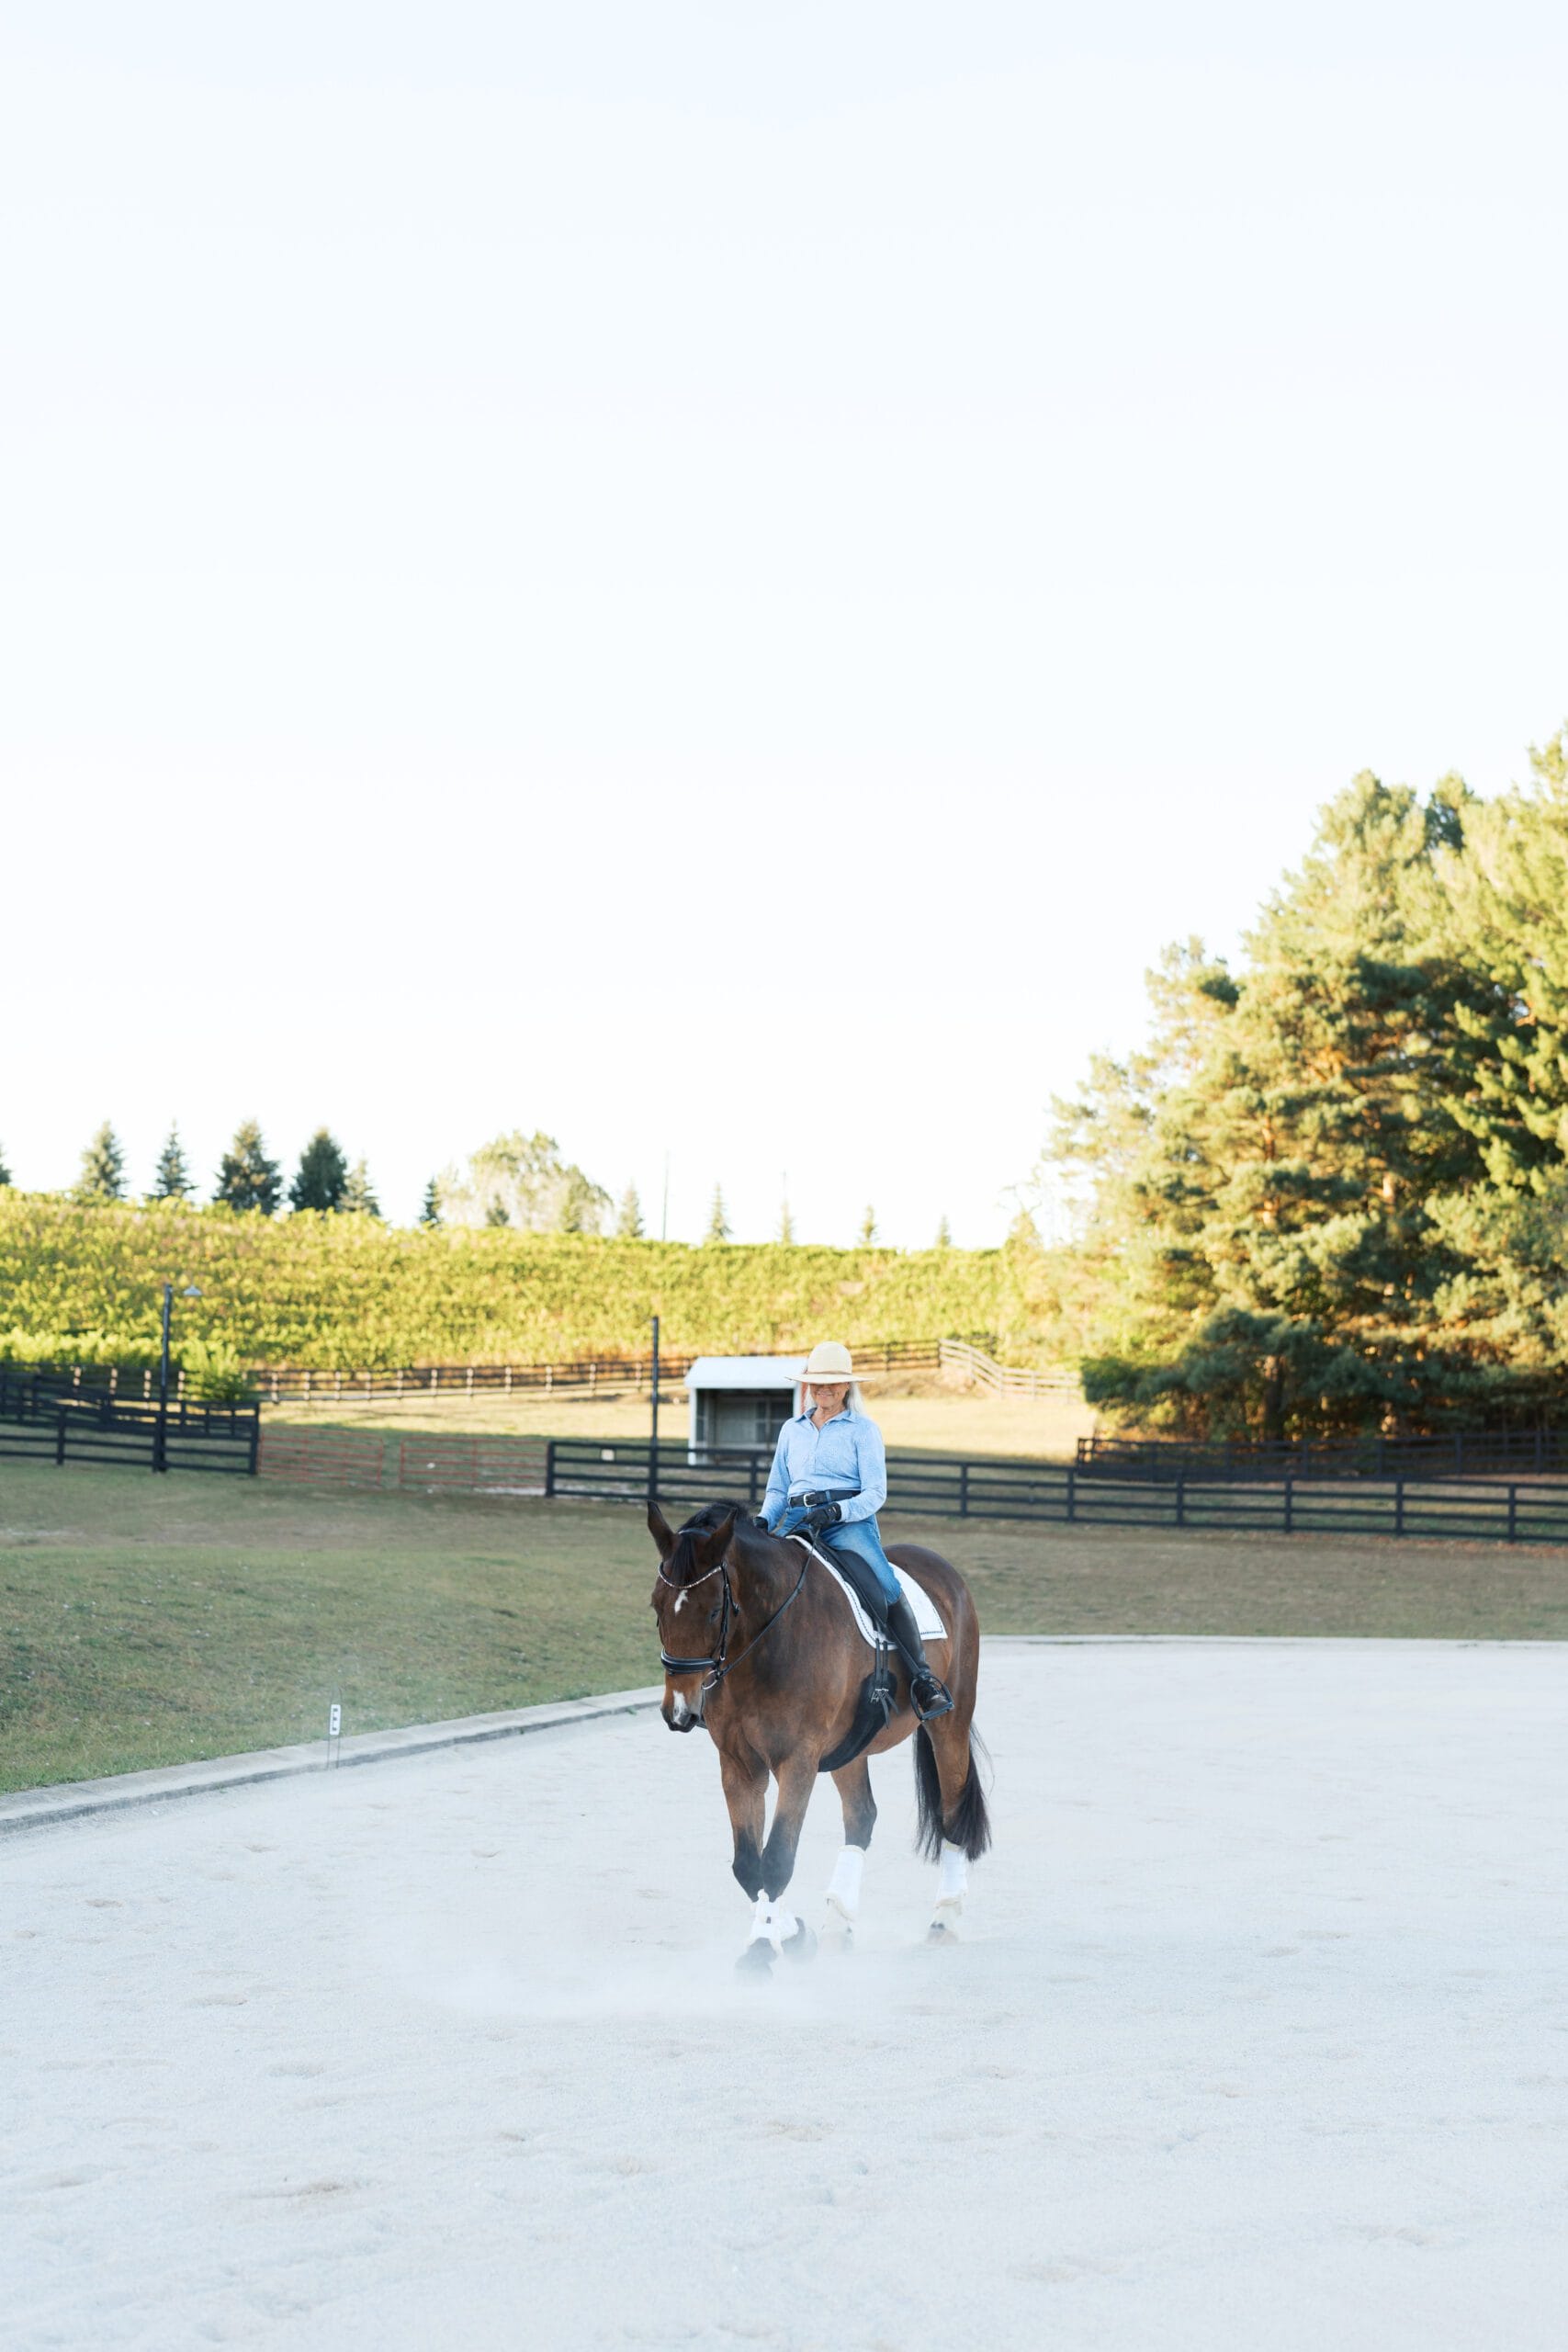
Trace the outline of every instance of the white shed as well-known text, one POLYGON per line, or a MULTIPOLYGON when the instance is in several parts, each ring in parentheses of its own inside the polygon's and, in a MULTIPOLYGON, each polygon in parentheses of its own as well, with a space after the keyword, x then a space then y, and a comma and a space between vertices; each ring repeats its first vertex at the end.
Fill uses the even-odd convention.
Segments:
POLYGON ((772 1449, 784 1421, 804 1408, 802 1382, 807 1358, 758 1356, 724 1357, 710 1356, 695 1360, 685 1377, 692 1416, 688 1460, 694 1464, 709 1461, 714 1449, 772 1449))

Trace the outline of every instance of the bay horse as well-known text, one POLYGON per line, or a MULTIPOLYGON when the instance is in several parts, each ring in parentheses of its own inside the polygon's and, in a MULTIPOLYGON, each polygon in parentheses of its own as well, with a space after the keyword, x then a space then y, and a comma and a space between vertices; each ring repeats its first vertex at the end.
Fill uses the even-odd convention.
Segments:
POLYGON ((738 1503, 712 1503, 673 1532, 653 1500, 647 1519, 662 1563, 652 1596, 666 1673, 661 1717, 673 1732, 705 1728, 719 1752, 721 1782, 733 1830, 735 1878, 755 1905, 750 1942, 739 1964, 767 1970, 779 1951, 803 1958, 816 1948, 812 1931, 784 1906, 805 1814, 820 1769, 829 1769, 842 1806, 844 1840, 827 1894, 829 1928, 848 1944, 858 1916, 862 1871, 876 1815, 867 1760, 914 1736, 919 1850, 941 1867, 928 1939, 941 1943, 955 1937, 970 1862, 988 1849, 990 1827, 973 1729, 980 1630, 972 1595, 960 1573, 936 1552, 913 1544, 891 1546, 887 1556, 908 1572, 933 1600, 946 1632, 931 1662, 953 1693, 952 1712, 919 1723, 909 1704, 908 1667, 894 1651, 894 1709, 866 1750, 835 1769, 822 1764, 849 1736, 872 1658, 840 1585, 805 1544, 773 1535, 738 1503), (764 1808, 770 1776, 778 1787, 773 1821, 764 1840, 764 1808))

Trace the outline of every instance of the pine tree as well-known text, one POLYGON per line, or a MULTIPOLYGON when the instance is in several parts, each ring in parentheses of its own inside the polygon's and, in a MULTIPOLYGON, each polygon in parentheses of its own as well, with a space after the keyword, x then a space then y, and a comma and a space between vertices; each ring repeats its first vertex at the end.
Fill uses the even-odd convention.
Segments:
POLYGON ((220 1167, 214 1200, 240 1212, 257 1212, 267 1216, 275 1214, 281 1201, 281 1170, 266 1154, 259 1124, 251 1118, 241 1123, 220 1167))
POLYGON ((434 1176, 427 1182, 418 1221, 422 1227, 433 1230, 442 1224, 439 1180, 434 1176))
POLYGON ((794 1247, 795 1242, 795 1229, 790 1204, 786 1197, 781 1204, 777 1238, 779 1245, 784 1247, 794 1247))
POLYGON ((628 1184, 623 1193, 617 1209, 616 1238, 627 1239, 640 1239, 645 1236, 639 1197, 635 1184, 628 1184))
POLYGON ((11 1171, 4 1158, 3 1148, 0 1148, 0 1188, 10 1186, 13 1182, 11 1171))
POLYGON ((934 1246, 940 1250, 951 1249, 953 1238, 949 1218, 944 1212, 940 1218, 934 1246))
POLYGON ((379 1219, 381 1210, 369 1176, 366 1159, 362 1158, 355 1161, 348 1171, 337 1207, 344 1213, 355 1213, 379 1219))
POLYGON ((727 1218, 721 1185, 716 1184, 708 1226, 705 1238, 706 1243, 728 1243, 732 1237, 727 1218))
POLYGON ((194 1191, 195 1185, 178 1135, 177 1125, 173 1123, 156 1165, 152 1198, 183 1200, 194 1191))
POLYGON ((124 1152, 110 1122, 101 1124, 83 1153, 79 1176, 73 1196, 82 1201, 118 1200, 124 1197, 124 1152))
POLYGON ((861 1247, 869 1248, 874 1244, 876 1238, 876 1221, 874 1208, 869 1204, 865 1208, 859 1234, 859 1239, 861 1247))
POLYGON ((1444 1300, 1464 1266, 1446 1237, 1439 1204, 1481 1176, 1481 1154, 1462 1118, 1496 1010, 1496 990, 1450 949, 1442 870, 1461 846, 1470 807, 1461 787, 1448 781, 1426 802, 1364 775, 1324 810, 1312 854, 1263 910, 1239 974, 1206 957, 1197 942, 1169 952, 1151 982, 1156 1026, 1149 1047, 1125 1064, 1098 1061, 1082 1100, 1062 1109, 1058 1155, 1089 1175, 1094 1193, 1084 1241, 1100 1283, 1098 1361, 1085 1364, 1086 1395, 1127 1411, 1278 1436, 1299 1428, 1389 1424, 1474 1398, 1486 1381, 1472 1352, 1443 1341, 1444 1300))
POLYGON ((289 1205, 295 1210, 335 1211, 342 1205, 349 1171, 344 1152, 331 1133, 324 1127, 316 1131, 306 1146, 289 1192, 289 1205))
POLYGON ((1568 729, 1562 729, 1541 749, 1531 749, 1534 786, 1478 808, 1469 818, 1463 854, 1447 860, 1456 954, 1477 965, 1493 986, 1489 1001, 1459 1008, 1461 1024, 1483 1049, 1474 1064, 1475 1095, 1459 1105, 1458 1114, 1479 1143, 1491 1184, 1506 1192, 1551 1189, 1568 1159, 1568 729))

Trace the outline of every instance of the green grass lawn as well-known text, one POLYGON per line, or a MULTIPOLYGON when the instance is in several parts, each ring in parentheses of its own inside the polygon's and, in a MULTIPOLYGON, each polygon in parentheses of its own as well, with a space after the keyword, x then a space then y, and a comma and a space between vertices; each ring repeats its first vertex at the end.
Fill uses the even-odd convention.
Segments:
MULTIPOLYGON (((389 1492, 328 1494, 263 1480, 8 1462, 0 1467, 0 1788, 20 1788, 318 1737, 333 1697, 342 1698, 345 1731, 364 1731, 654 1681, 659 1668, 648 1603, 655 1560, 638 1512, 620 1507, 389 1492)), ((1477 1544, 1344 1541, 888 1519, 888 1539, 917 1537, 949 1554, 971 1578, 987 1630, 1020 1633, 1320 1634, 1561 1638, 1568 1634, 1568 1552, 1477 1544)))

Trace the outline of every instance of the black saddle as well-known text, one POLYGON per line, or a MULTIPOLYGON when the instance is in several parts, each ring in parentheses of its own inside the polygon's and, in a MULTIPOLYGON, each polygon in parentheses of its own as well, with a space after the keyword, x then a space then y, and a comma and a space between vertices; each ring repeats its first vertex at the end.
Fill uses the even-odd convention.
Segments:
POLYGON ((862 1602, 874 1627, 886 1642, 888 1638, 887 1616, 888 1605, 880 1582, 870 1564, 862 1555, 831 1545, 818 1536, 814 1541, 817 1548, 824 1555, 862 1602))

